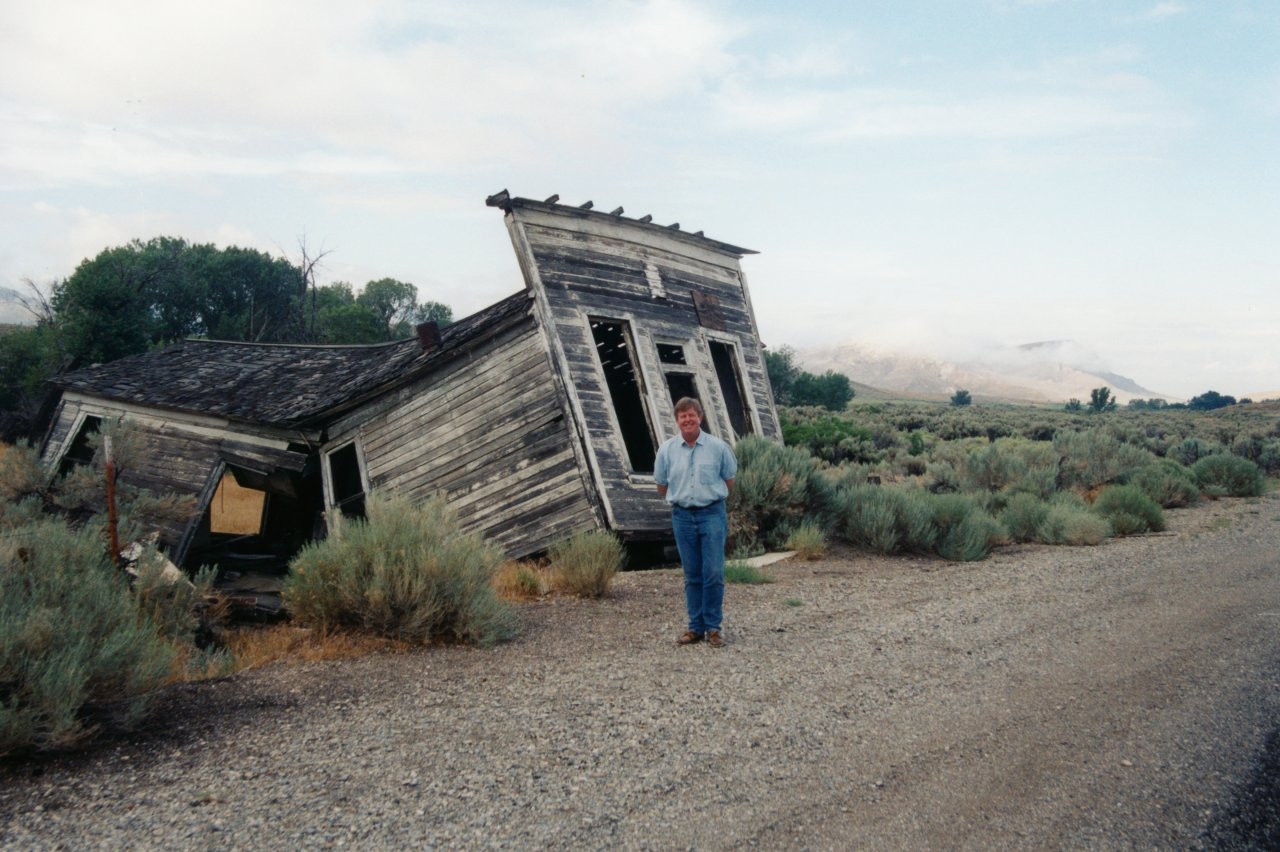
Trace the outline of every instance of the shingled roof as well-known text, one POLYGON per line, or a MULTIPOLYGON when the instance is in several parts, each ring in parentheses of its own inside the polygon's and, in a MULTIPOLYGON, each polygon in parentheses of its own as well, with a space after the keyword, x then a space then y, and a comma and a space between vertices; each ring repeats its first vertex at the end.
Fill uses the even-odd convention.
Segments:
POLYGON ((530 293, 524 290, 440 330, 440 345, 424 350, 417 338, 376 345, 330 346, 246 343, 189 339, 158 351, 131 356, 58 376, 51 382, 64 389, 142 405, 218 416, 242 422, 281 427, 296 427, 429 370, 466 348, 469 342, 495 332, 530 311, 530 293))

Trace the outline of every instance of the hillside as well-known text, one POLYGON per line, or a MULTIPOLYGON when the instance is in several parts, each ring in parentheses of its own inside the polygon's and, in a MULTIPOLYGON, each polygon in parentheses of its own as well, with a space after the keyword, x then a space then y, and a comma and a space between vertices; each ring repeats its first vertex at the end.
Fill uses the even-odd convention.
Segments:
POLYGON ((798 363, 805 369, 820 373, 830 369, 848 376, 855 385, 867 386, 876 392, 860 397, 897 396, 920 399, 946 399, 959 388, 967 389, 976 400, 1027 403, 1061 403, 1073 398, 1088 401, 1092 389, 1107 386, 1121 405, 1135 398, 1161 398, 1176 402, 1176 398, 1149 389, 1100 365, 1096 356, 1071 341, 1050 341, 1015 347, 987 349, 956 361, 916 352, 896 351, 859 343, 795 350, 798 363))

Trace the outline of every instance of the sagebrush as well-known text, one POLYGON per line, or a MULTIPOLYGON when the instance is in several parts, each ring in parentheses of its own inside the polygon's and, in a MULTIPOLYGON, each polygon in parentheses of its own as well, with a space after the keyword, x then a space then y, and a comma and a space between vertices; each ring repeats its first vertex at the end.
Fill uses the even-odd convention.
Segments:
POLYGON ((14 751, 64 749, 81 744, 102 728, 129 729, 144 716, 158 687, 168 679, 176 652, 153 620, 140 610, 123 572, 110 563, 98 532, 89 528, 72 529, 62 519, 46 519, 0 536, 0 756, 14 751))
POLYGON ((549 551, 550 569, 553 585, 558 589, 573 594, 586 597, 600 597, 607 593, 609 586, 617 572, 624 567, 625 553, 617 537, 610 532, 602 530, 587 530, 579 533, 553 546, 549 551))
POLYGON ((496 593, 491 581, 504 556, 499 549, 476 533, 463 533, 442 497, 416 504, 404 496, 390 497, 371 492, 366 501, 366 519, 345 519, 333 523, 328 539, 306 545, 294 559, 284 585, 284 600, 298 623, 325 629, 342 628, 362 630, 400 641, 420 644, 442 639, 488 645, 511 638, 517 632, 514 612, 496 593))

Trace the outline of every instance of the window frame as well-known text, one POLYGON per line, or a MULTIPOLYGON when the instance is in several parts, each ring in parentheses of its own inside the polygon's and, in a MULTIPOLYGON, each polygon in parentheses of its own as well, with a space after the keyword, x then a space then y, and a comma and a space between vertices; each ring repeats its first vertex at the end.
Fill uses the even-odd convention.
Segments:
POLYGON ((639 349, 640 330, 633 315, 627 312, 616 314, 611 316, 584 310, 581 315, 587 338, 592 347, 594 369, 604 395, 608 401, 608 415, 625 464, 627 476, 634 481, 652 481, 653 471, 637 469, 632 459, 615 401, 607 377, 592 324, 596 322, 608 323, 620 326, 628 344, 628 358, 636 382, 640 408, 645 420, 644 428, 647 433, 655 460, 661 444, 654 409, 654 402, 651 392, 652 383, 646 373, 639 349))
POLYGON ((733 334, 719 333, 701 328, 706 344, 706 353, 723 410, 719 414, 723 416, 726 427, 725 434, 733 437, 733 442, 748 435, 762 435, 758 407, 750 391, 749 376, 743 355, 741 341, 733 334), (711 345, 713 342, 729 347, 730 351, 731 364, 744 410, 744 419, 747 430, 744 435, 738 436, 732 424, 732 418, 728 409, 729 400, 725 398, 711 345))
POLYGON ((336 443, 322 451, 322 481, 326 511, 336 510, 345 515, 342 507, 353 502, 358 496, 362 502, 361 516, 364 516, 363 501, 367 500, 370 490, 366 461, 361 440, 356 436, 336 443), (361 488, 359 495, 348 497, 339 504, 336 497, 332 465, 332 456, 348 447, 353 447, 361 488))

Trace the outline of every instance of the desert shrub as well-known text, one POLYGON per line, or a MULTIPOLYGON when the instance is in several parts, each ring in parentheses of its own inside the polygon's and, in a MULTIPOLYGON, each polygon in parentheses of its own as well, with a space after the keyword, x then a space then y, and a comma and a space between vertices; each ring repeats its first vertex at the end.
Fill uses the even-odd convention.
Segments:
POLYGON ((853 544, 887 554, 903 551, 920 552, 931 552, 936 538, 929 495, 925 492, 885 486, 857 485, 841 490, 838 497, 836 529, 843 538, 853 544))
POLYGON ((1166 450, 1166 457, 1188 467, 1194 464, 1200 459, 1212 455, 1225 453, 1226 449, 1221 443, 1190 437, 1169 446, 1166 450))
POLYGON ((1280 440, 1269 439, 1264 442, 1256 462, 1261 469, 1268 475, 1275 475, 1280 474, 1280 440))
POLYGON ((854 544, 884 553, 893 553, 898 550, 901 537, 898 527, 898 512, 903 499, 899 489, 867 485, 847 489, 842 495, 839 528, 846 539, 854 544))
POLYGON ((902 471, 905 475, 910 476, 922 477, 928 473, 928 465, 927 460, 921 458, 909 457, 902 462, 902 471))
POLYGON ((1102 485, 1124 480, 1138 469, 1153 464, 1157 457, 1140 447, 1125 443, 1101 430, 1096 429, 1083 432, 1059 432, 1052 443, 1061 456, 1058 476, 1061 487, 1088 491, 1102 485))
POLYGON ((1238 497, 1261 495, 1265 488, 1264 478, 1258 466, 1246 459, 1230 455, 1211 455, 1200 459, 1191 468, 1198 484, 1207 491, 1238 497))
POLYGON ((831 487, 830 493, 833 500, 840 490, 867 484, 873 476, 879 475, 873 466, 865 464, 852 464, 846 463, 824 472, 831 487))
POLYGON ((994 546, 1004 540, 1005 534, 998 522, 978 506, 972 498, 958 494, 944 494, 933 497, 933 523, 936 530, 936 551, 943 558, 954 561, 974 561, 986 557, 994 546))
POLYGON ((1252 462, 1257 463, 1264 449, 1266 436, 1260 432, 1249 432, 1236 435, 1229 445, 1231 454, 1247 459, 1252 462))
POLYGON ((756 567, 744 561, 738 560, 730 560, 724 567, 724 579, 726 583, 741 584, 763 584, 775 582, 773 578, 756 567))
POLYGON ((1061 545, 1097 545, 1107 538, 1111 531, 1109 523, 1104 519, 1089 511, 1083 503, 1055 502, 1050 504, 1043 526, 1043 541, 1050 544, 1061 545))
POLYGON ((184 575, 176 577, 166 571, 167 561, 157 552, 153 544, 145 548, 134 566, 137 574, 131 585, 137 609, 154 624, 162 636, 182 644, 189 644, 195 641, 197 632, 209 623, 201 621, 206 603, 213 595, 213 585, 217 572, 217 568, 206 568, 198 572, 193 583, 184 575))
POLYGON ((442 638, 487 645, 510 638, 516 631, 513 610, 497 597, 491 579, 502 559, 501 551, 475 533, 463 533, 443 499, 438 497, 416 505, 404 497, 386 497, 373 492, 366 501, 367 519, 334 519, 328 539, 306 545, 295 558, 284 586, 284 600, 299 623, 323 629, 352 628, 407 642, 423 643, 442 638))
POLYGON ((539 597, 546 592, 548 584, 543 572, 534 565, 524 562, 509 561, 501 565, 494 578, 494 588, 504 600, 525 600, 539 597))
POLYGON ((941 460, 928 463, 925 476, 925 488, 934 493, 943 493, 958 492, 960 488, 960 474, 952 462, 945 460, 941 460))
POLYGON ((825 536, 822 527, 810 520, 801 524, 793 530, 786 543, 786 549, 794 551, 801 559, 814 560, 821 558, 825 554, 827 545, 825 536))
POLYGON ((550 569, 553 585, 559 590, 585 597, 600 597, 607 593, 609 585, 616 574, 623 567, 625 555, 621 544, 615 535, 605 530, 588 530, 579 533, 553 546, 550 551, 550 569))
POLYGON ((1129 483, 1140 488, 1159 505, 1165 508, 1172 508, 1185 506, 1195 502, 1199 497, 1199 489, 1194 474, 1184 466, 1166 458, 1161 460, 1156 464, 1139 469, 1129 477, 1129 483))
POLYGON ((739 468, 729 500, 729 552, 755 552, 782 547, 793 529, 806 520, 821 522, 830 510, 833 488, 819 466, 819 462, 802 449, 781 446, 763 438, 748 436, 734 446, 739 468))
POLYGON ((1001 447, 995 443, 990 443, 981 450, 970 452, 965 458, 961 471, 960 482, 962 491, 999 491, 1024 474, 1027 466, 1020 458, 1011 453, 1002 452, 1001 447))
POLYGON ((1159 505, 1137 485, 1113 485, 1105 488, 1100 492, 1093 506, 1094 511, 1109 522, 1115 535, 1123 536, 1163 530, 1165 526, 1163 512, 1159 505))
MULTIPOLYGON (((840 416, 824 415, 804 417, 795 412, 794 418, 783 421, 783 437, 787 446, 806 448, 813 456, 833 464, 848 461, 867 463, 877 461, 881 456, 880 450, 885 447, 878 447, 871 430, 840 416)), ((890 445, 894 440, 890 436, 890 445)))
MULTIPOLYGON (((88 440, 95 453, 92 464, 78 465, 69 475, 50 479, 34 448, 24 444, 13 447, 0 461, 0 527, 34 522, 42 515, 61 515, 74 526, 89 524, 103 525, 106 516, 104 453, 97 452, 105 435, 93 434, 88 440)), ((139 539, 159 526, 184 525, 191 517, 194 499, 170 494, 156 495, 118 480, 116 491, 119 536, 122 543, 139 539)), ((102 432, 112 437, 114 456, 120 469, 146 463, 141 441, 129 421, 107 421, 102 432)))
POLYGON ((921 489, 904 489, 868 485, 843 490, 839 499, 838 528, 844 538, 854 544, 887 554, 899 552, 933 552, 952 561, 970 561, 985 557, 994 545, 1004 540, 1005 534, 999 523, 985 511, 972 496, 957 494, 933 494, 921 489))
POLYGON ((160 636, 155 623, 140 613, 123 574, 110 563, 95 530, 72 530, 61 520, 51 519, 0 536, 0 755, 21 751, 63 749, 82 743, 102 728, 128 729, 146 714, 154 690, 166 680, 174 658, 174 649, 160 636))
POLYGON ((26 441, 7 448, 0 460, 0 522, 4 522, 10 510, 30 498, 40 498, 44 493, 47 476, 39 460, 37 451, 26 441))
POLYGON ((1045 526, 1050 510, 1049 504, 1035 495, 1027 493, 1018 493, 1011 496, 999 516, 1000 522, 1013 541, 1045 541, 1045 526))

